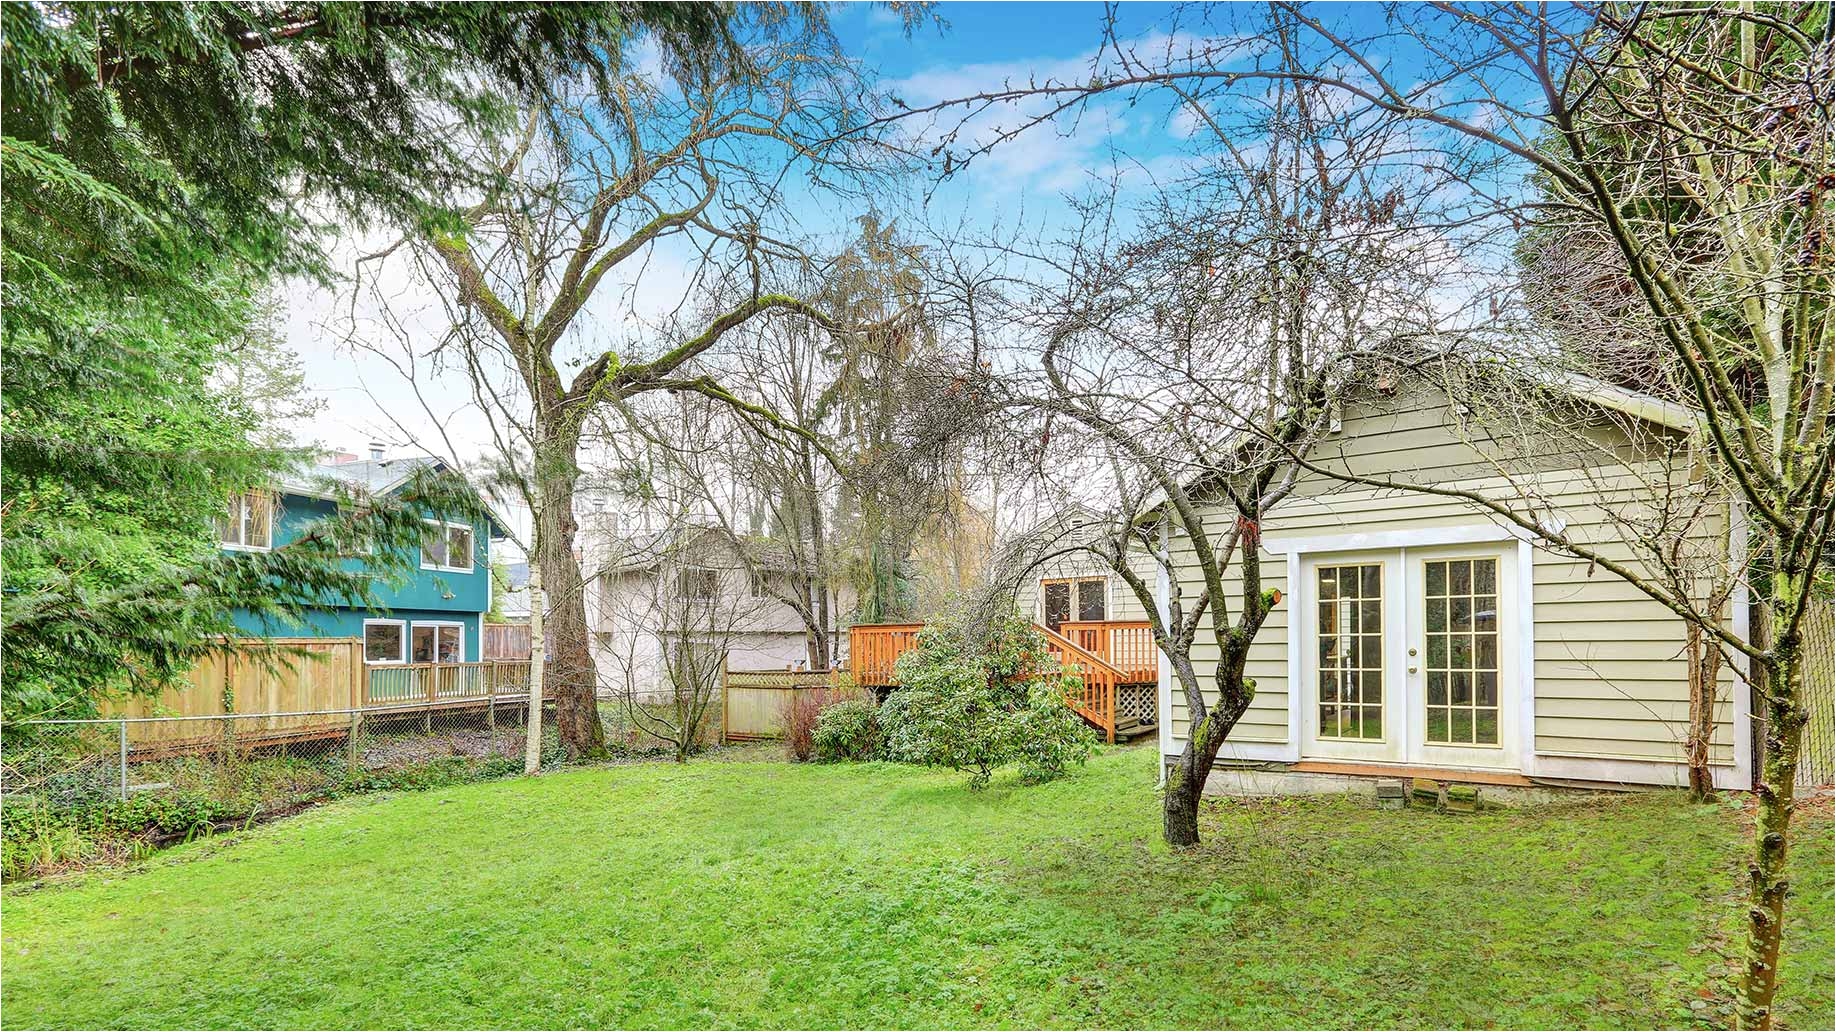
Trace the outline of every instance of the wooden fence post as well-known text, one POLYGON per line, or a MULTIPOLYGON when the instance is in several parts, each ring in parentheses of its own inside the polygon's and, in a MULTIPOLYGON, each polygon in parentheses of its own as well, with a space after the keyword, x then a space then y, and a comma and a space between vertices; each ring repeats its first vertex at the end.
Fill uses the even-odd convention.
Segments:
POLYGON ((721 733, 721 741, 723 745, 729 744, 730 740, 728 735, 730 708, 729 677, 729 657, 723 654, 721 672, 721 691, 723 707, 721 733))

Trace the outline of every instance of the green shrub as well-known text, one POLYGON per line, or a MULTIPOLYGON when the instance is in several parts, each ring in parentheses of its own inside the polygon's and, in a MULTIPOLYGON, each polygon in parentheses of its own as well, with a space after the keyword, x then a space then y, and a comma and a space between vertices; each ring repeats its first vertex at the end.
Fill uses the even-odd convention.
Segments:
POLYGON ((894 690, 880 706, 877 713, 882 739, 882 754, 885 759, 895 762, 913 764, 923 764, 921 745, 910 708, 911 695, 905 690, 894 690))
POLYGON ((262 757, 227 763, 212 757, 188 756, 153 762, 138 768, 141 777, 158 777, 169 787, 123 799, 94 797, 71 804, 55 793, 8 799, 0 810, 0 878, 38 877, 79 867, 135 860, 161 846, 213 834, 217 829, 246 825, 348 793, 385 790, 420 790, 510 776, 521 772, 521 761, 499 756, 477 759, 455 755, 351 775, 342 761, 262 757))
POLYGON ((879 711, 888 758, 970 772, 970 788, 984 788, 996 767, 1019 762, 1024 782, 1035 783, 1062 776, 1071 764, 1084 762, 1094 743, 1094 736, 1070 708, 1066 696, 1073 683, 1067 674, 1041 672, 1055 669, 1041 636, 1016 615, 980 631, 947 624, 933 626, 920 633, 917 646, 898 660, 899 689, 879 711))
POLYGON ((836 703, 821 711, 812 734, 813 753, 816 759, 824 761, 847 760, 864 761, 878 758, 881 750, 882 736, 877 707, 865 700, 854 699, 836 703))

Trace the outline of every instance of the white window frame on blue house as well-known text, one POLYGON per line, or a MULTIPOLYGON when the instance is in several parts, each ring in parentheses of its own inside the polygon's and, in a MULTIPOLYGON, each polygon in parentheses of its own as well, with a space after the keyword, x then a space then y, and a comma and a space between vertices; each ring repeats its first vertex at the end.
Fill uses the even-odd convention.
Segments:
POLYGON ((410 633, 407 621, 396 619, 367 619, 363 621, 364 637, 364 655, 366 664, 380 665, 387 664, 406 664, 408 654, 410 633), (370 659, 369 628, 374 625, 390 625, 399 629, 397 658, 392 659, 370 659))
POLYGON ((221 546, 226 550, 257 552, 271 552, 278 509, 275 497, 264 491, 250 491, 231 496, 226 502, 224 513, 218 525, 218 535, 221 546), (255 513, 264 506, 266 510, 266 541, 260 544, 247 543, 255 513), (231 540, 229 534, 232 524, 235 529, 235 539, 231 540))
POLYGON ((439 658, 439 644, 441 632, 450 629, 457 633, 457 659, 445 662, 454 663, 464 663, 466 654, 466 626, 463 621, 431 620, 421 621, 412 621, 405 639, 410 661, 421 664, 431 663, 438 664, 442 662, 439 658), (428 628, 434 631, 432 658, 424 661, 413 659, 413 643, 414 633, 422 628, 428 628))
POLYGON ((420 569, 427 570, 460 573, 473 573, 476 567, 476 528, 470 523, 450 521, 424 520, 425 525, 441 528, 441 539, 447 551, 446 558, 450 560, 451 530, 462 529, 467 533, 466 562, 463 566, 429 561, 425 535, 420 548, 420 569))

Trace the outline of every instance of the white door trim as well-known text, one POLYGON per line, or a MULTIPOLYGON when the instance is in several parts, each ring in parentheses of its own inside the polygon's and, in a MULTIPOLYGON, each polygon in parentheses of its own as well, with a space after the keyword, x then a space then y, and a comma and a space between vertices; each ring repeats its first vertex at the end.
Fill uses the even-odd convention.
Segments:
POLYGON ((1517 618, 1519 735, 1518 762, 1524 775, 1533 775, 1537 768, 1535 722, 1536 701, 1535 682, 1535 653, 1536 637, 1534 605, 1535 570, 1535 553, 1533 544, 1527 539, 1519 538, 1517 545, 1517 618))
MULTIPOLYGON (((1487 523, 1448 527, 1303 536, 1272 535, 1264 538, 1264 549, 1285 555, 1289 605, 1287 642, 1288 733, 1285 745, 1244 743, 1235 750, 1227 740, 1223 753, 1248 758, 1297 762, 1302 758, 1303 739, 1302 706, 1311 694, 1304 691, 1303 641, 1306 624, 1300 607, 1309 604, 1301 569, 1302 559, 1318 553, 1388 550, 1404 551, 1403 568, 1408 569, 1407 549, 1516 540, 1517 700, 1518 765, 1526 776, 1537 772, 1535 725, 1535 550, 1532 536, 1520 529, 1487 523)), ((1399 638, 1398 649, 1406 651, 1406 643, 1399 638)))
POLYGON ((1492 542, 1514 540, 1531 541, 1528 531, 1488 523, 1446 527, 1305 536, 1271 535, 1263 539, 1263 547, 1271 552, 1284 551, 1293 553, 1345 552, 1492 542))

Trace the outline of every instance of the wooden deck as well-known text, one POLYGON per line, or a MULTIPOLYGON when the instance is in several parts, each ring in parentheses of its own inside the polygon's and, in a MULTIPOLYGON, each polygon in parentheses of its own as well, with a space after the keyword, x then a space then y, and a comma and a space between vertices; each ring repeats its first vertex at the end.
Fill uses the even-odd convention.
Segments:
MULTIPOLYGON (((1063 634, 1036 624, 1053 659, 1078 678, 1078 685, 1070 692, 1069 703, 1075 711, 1113 743, 1118 733, 1116 702, 1120 685, 1158 682, 1158 659, 1147 621, 1081 621, 1062 624, 1063 634)), ((895 664, 899 656, 915 647, 923 623, 856 625, 850 629, 850 647, 853 678, 858 685, 879 688, 898 687, 895 664)), ((1138 731, 1152 726, 1129 720, 1126 731, 1138 731)))

